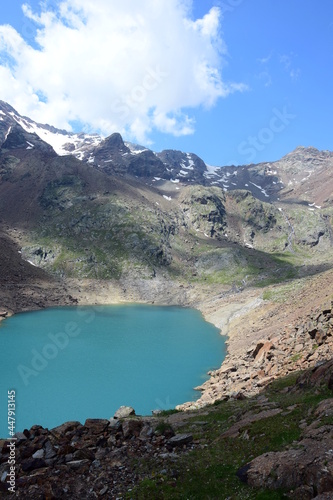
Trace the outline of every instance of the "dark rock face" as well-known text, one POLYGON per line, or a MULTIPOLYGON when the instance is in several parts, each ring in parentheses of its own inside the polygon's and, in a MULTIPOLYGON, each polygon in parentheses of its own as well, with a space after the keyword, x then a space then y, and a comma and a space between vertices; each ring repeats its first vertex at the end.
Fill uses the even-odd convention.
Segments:
POLYGON ((153 152, 149 150, 146 150, 141 153, 131 156, 128 160, 128 164, 127 171, 130 175, 134 175, 140 177, 155 177, 153 176, 162 177, 169 179, 171 174, 168 172, 163 164, 153 152))
POLYGON ((183 182, 189 182, 194 181, 201 184, 206 184, 206 180, 204 174, 207 170, 206 165, 202 159, 193 153, 184 153, 180 151, 172 150, 164 150, 156 155, 163 163, 167 167, 165 175, 165 178, 181 178, 183 182))
POLYGON ((34 133, 31 134, 27 132, 19 125, 14 122, 7 131, 4 142, 2 144, 1 149, 9 151, 19 149, 30 150, 36 148, 40 150, 53 156, 56 155, 52 147, 43 141, 34 133))

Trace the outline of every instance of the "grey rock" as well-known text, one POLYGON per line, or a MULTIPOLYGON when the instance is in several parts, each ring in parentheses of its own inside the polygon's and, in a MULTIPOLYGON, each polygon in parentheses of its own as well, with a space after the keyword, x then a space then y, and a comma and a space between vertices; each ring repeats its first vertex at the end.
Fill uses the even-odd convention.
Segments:
POLYGON ((90 465, 90 461, 86 459, 82 460, 77 460, 71 461, 67 463, 67 466, 71 467, 73 469, 77 469, 81 468, 81 467, 86 465, 90 465))
POLYGON ((32 455, 32 458, 36 459, 40 459, 44 458, 45 452, 43 449, 41 449, 37 451, 32 455))
POLYGON ((17 439, 16 443, 17 445, 21 443, 22 442, 27 440, 27 438, 24 433, 20 432, 16 432, 15 436, 13 437, 17 439))
POLYGON ((121 424, 117 418, 110 418, 109 423, 110 428, 118 430, 121 426, 121 424))
POLYGON ((140 433, 140 439, 145 440, 146 440, 151 437, 154 433, 153 428, 149 425, 145 424, 142 429, 140 433))
POLYGON ((190 434, 177 434, 168 440, 168 444, 172 447, 176 447, 186 445, 192 442, 193 440, 193 436, 190 434))
POLYGON ((139 436, 143 426, 143 422, 139 419, 128 419, 130 420, 125 420, 122 425, 124 438, 128 438, 132 436, 136 436, 137 437, 139 436))
POLYGON ((46 441, 45 446, 44 444, 45 454, 45 459, 48 460, 49 460, 55 457, 57 454, 50 441, 46 441))
POLYGON ((157 416, 161 414, 162 412, 162 410, 158 409, 154 409, 156 410, 152 410, 152 414, 153 416, 157 416))
POLYGON ((135 411, 132 407, 128 406, 122 406, 115 412, 114 417, 115 419, 126 418, 132 415, 135 415, 135 411))

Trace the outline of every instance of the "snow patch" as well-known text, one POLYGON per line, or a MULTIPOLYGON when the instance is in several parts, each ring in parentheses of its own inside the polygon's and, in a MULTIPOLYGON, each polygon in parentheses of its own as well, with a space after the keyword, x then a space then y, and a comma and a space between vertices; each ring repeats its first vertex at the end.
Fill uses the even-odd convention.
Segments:
POLYGON ((11 131, 12 127, 10 126, 6 134, 5 135, 5 140, 6 142, 7 138, 11 131))
POLYGON ((258 188, 265 197, 269 197, 269 195, 267 193, 261 186, 257 185, 254 183, 250 181, 251 184, 258 188))
POLYGON ((50 145, 58 155, 62 156, 70 154, 68 150, 64 147, 69 144, 74 145, 75 149, 79 149, 86 144, 89 144, 97 146, 104 138, 98 135, 78 134, 69 133, 53 132, 33 122, 29 122, 21 117, 19 117, 12 112, 10 113, 18 124, 21 125, 24 130, 29 133, 34 133, 39 136, 39 138, 50 145))
POLYGON ((213 166, 206 164, 206 168, 208 172, 203 175, 218 175, 220 174, 216 171, 220 169, 220 167, 213 166))

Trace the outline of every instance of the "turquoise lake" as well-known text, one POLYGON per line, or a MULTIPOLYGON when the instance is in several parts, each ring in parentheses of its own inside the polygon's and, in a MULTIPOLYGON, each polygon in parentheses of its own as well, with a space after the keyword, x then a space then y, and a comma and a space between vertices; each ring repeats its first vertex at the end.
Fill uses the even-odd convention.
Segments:
POLYGON ((0 419, 0 437, 8 437, 7 414, 7 391, 16 390, 16 430, 21 431, 36 424, 51 428, 69 420, 78 420, 82 423, 88 418, 110 418, 121 405, 133 406, 137 415, 149 415, 153 409, 169 409, 184 402, 198 399, 200 393, 193 388, 208 379, 207 372, 220 366, 225 356, 225 342, 218 329, 205 321, 199 311, 177 307, 164 307, 140 305, 54 308, 35 312, 20 313, 2 322, 0 328, 1 363, 0 368, 1 392, 0 419))

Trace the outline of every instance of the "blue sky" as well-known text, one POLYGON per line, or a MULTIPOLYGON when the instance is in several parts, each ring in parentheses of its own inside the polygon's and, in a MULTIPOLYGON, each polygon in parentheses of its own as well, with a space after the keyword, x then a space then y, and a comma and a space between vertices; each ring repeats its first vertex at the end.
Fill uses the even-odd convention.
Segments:
POLYGON ((111 0, 96 0, 96 7, 112 25, 99 41, 99 31, 103 33, 103 18, 87 10, 80 16, 74 8, 76 4, 83 5, 86 1, 66 0, 67 12, 60 17, 57 10, 61 2, 54 0, 46 2, 48 17, 35 18, 41 12, 38 0, 26 0, 32 11, 23 14, 21 0, 11 0, 2 7, 0 15, 0 98, 8 101, 21 113, 43 122, 48 122, 60 127, 82 125, 87 131, 100 130, 106 135, 119 130, 125 139, 147 144, 156 151, 167 148, 195 152, 211 165, 242 164, 276 160, 300 145, 333 150, 333 102, 332 95, 333 67, 333 2, 329 0, 252 0, 194 1, 184 0, 181 13, 175 0, 155 2, 155 10, 151 8, 151 0, 123 0, 123 11, 111 0), (74 30, 89 33, 95 45, 80 52, 74 44, 82 45, 79 37, 72 37, 74 30), (124 19, 125 38, 118 29, 119 19, 124 19), (37 23, 42 37, 35 41, 37 23), (5 24, 11 25, 16 31, 3 29, 5 24), (113 18, 118 20, 111 37, 113 18), (198 78, 204 62, 208 62, 202 75, 198 78), (68 15, 73 11, 77 13, 75 18, 68 15), (126 7, 132 16, 127 18, 126 7))

